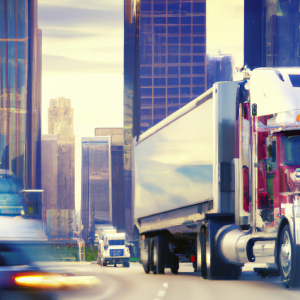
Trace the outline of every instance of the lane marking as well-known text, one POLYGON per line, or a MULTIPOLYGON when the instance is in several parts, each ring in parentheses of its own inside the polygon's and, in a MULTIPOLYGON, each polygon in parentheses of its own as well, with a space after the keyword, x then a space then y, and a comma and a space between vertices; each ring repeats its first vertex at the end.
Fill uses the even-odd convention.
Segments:
POLYGON ((168 288, 168 283, 164 283, 163 286, 164 288, 168 288))
POLYGON ((159 291, 157 295, 158 298, 163 298, 166 292, 165 290, 159 290, 159 291))

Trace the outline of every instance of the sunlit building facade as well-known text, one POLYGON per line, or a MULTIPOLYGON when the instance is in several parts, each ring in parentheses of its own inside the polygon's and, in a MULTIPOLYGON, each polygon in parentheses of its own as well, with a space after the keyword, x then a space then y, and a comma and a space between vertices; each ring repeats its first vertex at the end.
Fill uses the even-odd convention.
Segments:
POLYGON ((58 99, 51 99, 48 111, 48 134, 57 136, 58 149, 57 174, 57 209, 75 209, 74 187, 75 181, 75 137, 73 127, 73 109, 71 106, 71 100, 60 96, 58 99))
POLYGON ((0 169, 8 170, 20 178, 25 189, 41 189, 41 40, 42 36, 40 31, 37 26, 37 0, 24 0, 22 1, 0 1, 0 118, 0 169))
POLYGON ((50 240, 72 240, 75 227, 75 200, 74 196, 75 176, 75 138, 73 130, 73 110, 71 106, 71 100, 60 96, 58 99, 51 99, 48 111, 48 134, 42 136, 42 187, 44 191, 43 200, 43 212, 47 235, 50 240))
POLYGON ((82 186, 81 193, 82 193, 81 200, 81 213, 83 228, 82 233, 82 237, 85 241, 86 244, 94 245, 95 229, 95 224, 98 224, 112 226, 112 203, 111 180, 111 159, 110 155, 111 151, 111 137, 106 137, 98 137, 82 138, 81 142, 82 144, 82 173, 81 182, 82 186))
MULTIPOLYGON (((129 210, 125 213, 133 220, 133 201, 131 188, 132 174, 132 141, 140 134, 153 126, 204 92, 207 86, 206 65, 206 0, 200 0, 142 0, 138 1, 130 0, 125 0, 124 31, 124 201, 129 210)), ((127 233, 133 235, 133 221, 128 226, 127 233)))

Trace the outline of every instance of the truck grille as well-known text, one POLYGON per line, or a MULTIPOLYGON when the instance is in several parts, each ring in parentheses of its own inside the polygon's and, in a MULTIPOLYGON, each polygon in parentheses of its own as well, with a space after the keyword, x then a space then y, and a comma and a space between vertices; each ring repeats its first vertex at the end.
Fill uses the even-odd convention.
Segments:
POLYGON ((110 256, 124 256, 124 249, 110 249, 110 256))

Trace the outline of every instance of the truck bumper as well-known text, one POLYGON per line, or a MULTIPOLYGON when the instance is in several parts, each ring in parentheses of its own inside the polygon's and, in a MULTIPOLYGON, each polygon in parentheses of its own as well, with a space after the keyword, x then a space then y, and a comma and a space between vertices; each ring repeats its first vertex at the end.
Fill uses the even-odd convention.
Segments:
POLYGON ((110 264, 116 265, 114 264, 123 264, 125 262, 129 262, 129 258, 125 258, 121 257, 120 258, 116 257, 107 257, 103 260, 109 265, 110 264))

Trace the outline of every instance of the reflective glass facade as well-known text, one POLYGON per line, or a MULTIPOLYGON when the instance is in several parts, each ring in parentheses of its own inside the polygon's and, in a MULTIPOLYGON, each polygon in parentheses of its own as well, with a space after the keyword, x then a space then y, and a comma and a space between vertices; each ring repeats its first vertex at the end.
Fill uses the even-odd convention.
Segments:
POLYGON ((84 227, 82 233, 82 238, 85 240, 86 244, 94 244, 95 228, 95 224, 105 224, 112 225, 111 177, 111 160, 110 153, 111 141, 110 137, 95 137, 93 138, 82 138, 82 195, 81 200, 82 222, 84 227))
POLYGON ((162 1, 148 0, 141 0, 140 7, 139 33, 140 81, 141 110, 140 119, 140 127, 142 133, 201 94, 206 90, 206 39, 205 0, 182 1, 166 0, 162 1))
POLYGON ((299 29, 300 13, 300 0, 245 0, 245 46, 244 50, 245 56, 245 63, 252 69, 259 67, 287 67, 300 65, 300 33, 299 29))
POLYGON ((5 1, 0 1, 0 113, 0 169, 8 170, 21 179, 24 188, 34 189, 41 188, 41 122, 40 118, 41 108, 40 104, 41 100, 41 32, 37 27, 37 2, 33 0, 27 0, 5 1))

